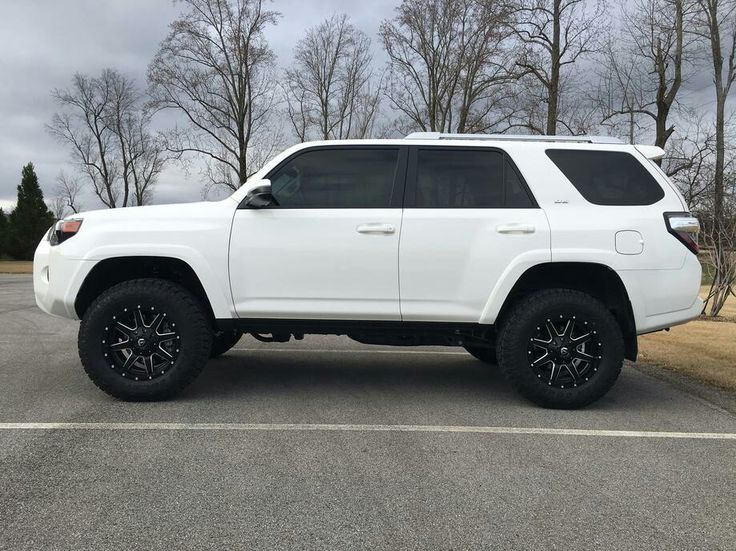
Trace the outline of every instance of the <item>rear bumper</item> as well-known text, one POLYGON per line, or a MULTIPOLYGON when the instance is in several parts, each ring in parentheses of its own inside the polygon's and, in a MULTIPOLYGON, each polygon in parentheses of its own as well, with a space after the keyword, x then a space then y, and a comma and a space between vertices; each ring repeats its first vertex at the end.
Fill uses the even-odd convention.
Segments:
POLYGON ((51 247, 48 241, 44 238, 39 244, 34 254, 33 277, 35 299, 39 308, 50 315, 73 319, 78 319, 74 306, 75 299, 84 280, 96 263, 95 261, 87 261, 69 258, 64 255, 61 246, 51 247))
POLYGON ((687 309, 650 316, 647 316, 645 324, 641 327, 637 326, 637 334, 643 334, 661 330, 677 325, 683 324, 696 318, 702 313, 704 301, 698 296, 692 306, 687 309))
POLYGON ((628 293, 634 316, 637 334, 643 334, 686 323, 698 317, 702 313, 703 301, 699 297, 702 273, 702 268, 695 255, 688 254, 682 266, 674 270, 626 270, 618 272, 628 293))

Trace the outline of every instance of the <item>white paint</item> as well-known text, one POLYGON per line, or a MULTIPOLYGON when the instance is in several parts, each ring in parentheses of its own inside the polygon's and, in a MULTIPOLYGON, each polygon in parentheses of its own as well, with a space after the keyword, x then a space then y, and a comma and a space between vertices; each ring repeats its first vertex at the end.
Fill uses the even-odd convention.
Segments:
POLYGON ((157 256, 181 260, 190 266, 197 275, 207 295, 216 318, 231 318, 235 316, 229 288, 227 260, 231 222, 237 205, 229 199, 217 202, 213 202, 107 209, 82 213, 73 217, 83 219, 82 227, 77 235, 57 246, 51 247, 45 237, 40 241, 34 256, 34 288, 37 305, 44 311, 54 315, 76 319, 74 303, 84 280, 97 262, 112 258, 134 256, 157 256), (46 268, 51 276, 47 282, 43 276, 46 268))
POLYGON ((233 220, 229 260, 230 280, 233 300, 237 314, 242 317, 313 319, 346 319, 400 321, 399 298, 399 233, 362 233, 359 228, 365 225, 389 225, 397 228, 401 227, 402 212, 400 208, 370 209, 335 208, 331 209, 237 209, 233 220))
POLYGON ((659 147, 650 145, 635 145, 636 149, 649 160, 659 160, 663 158, 665 154, 665 150, 659 147))
POLYGON ((630 230, 617 231, 615 238, 615 246, 617 253, 625 255, 635 255, 642 254, 644 247, 644 241, 642 236, 638 231, 630 230))
POLYGON ((37 249, 34 266, 34 286, 38 305, 48 313, 75 318, 74 299, 95 262, 121 256, 167 256, 186 262, 196 272, 217 318, 249 317, 319 319, 458 321, 492 324, 518 278, 530 267, 549 262, 580 262, 601 264, 620 274, 633 310, 637 332, 642 333, 682 323, 698 316, 702 305, 697 297, 702 277, 698 259, 666 230, 662 212, 682 210, 682 200, 664 174, 632 145, 450 139, 435 143, 416 140, 350 140, 299 144, 275 157, 229 198, 219 202, 102 210, 77 214, 85 221, 77 236, 53 248, 44 239, 37 249), (283 159, 300 150, 322 145, 344 146, 368 144, 445 148, 469 145, 502 149, 515 161, 541 208, 537 209, 268 209, 235 211, 247 191, 260 184, 283 159), (586 201, 545 153, 554 148, 615 151, 633 154, 661 185, 665 196, 653 206, 596 206, 586 201), (615 234, 622 231, 638 232, 646 245, 640 254, 618 254, 615 247, 615 234), (367 224, 395 227, 395 233, 362 233, 355 230, 367 224), (533 233, 498 233, 505 227, 534 229, 533 233))
POLYGON ((530 267, 550 261, 550 231, 544 211, 540 209, 413 208, 404 210, 399 255, 400 266, 399 273, 402 319, 406 321, 440 321, 493 323, 503 301, 517 279, 530 267), (507 282, 506 293, 497 296, 499 302, 492 315, 485 316, 484 312, 495 287, 502 282, 507 282), (535 229, 529 233, 500 233, 497 228, 508 225, 528 225, 535 229))
POLYGON ((565 436, 582 437, 608 437, 717 440, 736 440, 736 433, 679 432, 552 428, 530 427, 455 426, 416 425, 322 424, 299 423, 293 424, 251 423, 127 423, 61 422, 59 423, 0 423, 0 431, 35 430, 63 430, 142 431, 146 430, 163 431, 270 431, 275 432, 298 431, 337 432, 367 432, 452 433, 516 435, 565 436))

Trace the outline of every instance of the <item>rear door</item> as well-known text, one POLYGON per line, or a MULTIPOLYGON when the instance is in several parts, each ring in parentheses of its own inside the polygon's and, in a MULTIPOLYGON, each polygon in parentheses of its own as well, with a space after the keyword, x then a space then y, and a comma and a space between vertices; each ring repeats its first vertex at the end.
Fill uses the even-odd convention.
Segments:
POLYGON ((491 295, 504 275, 523 272, 526 266, 549 260, 550 252, 549 228, 544 212, 539 208, 513 163, 503 151, 489 147, 419 146, 410 150, 404 213, 400 246, 400 286, 402 319, 408 321, 437 321, 480 322, 491 295))

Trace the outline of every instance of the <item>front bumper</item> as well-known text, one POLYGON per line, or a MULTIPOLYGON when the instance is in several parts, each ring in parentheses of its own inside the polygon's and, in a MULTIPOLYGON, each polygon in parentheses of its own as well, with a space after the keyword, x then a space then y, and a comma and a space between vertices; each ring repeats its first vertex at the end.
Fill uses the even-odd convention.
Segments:
POLYGON ((40 309, 49 314, 56 316, 73 319, 78 319, 74 306, 74 302, 83 282, 96 263, 97 262, 68 258, 63 254, 63 245, 52 247, 45 237, 39 244, 34 254, 33 275, 34 291, 36 302, 40 309))

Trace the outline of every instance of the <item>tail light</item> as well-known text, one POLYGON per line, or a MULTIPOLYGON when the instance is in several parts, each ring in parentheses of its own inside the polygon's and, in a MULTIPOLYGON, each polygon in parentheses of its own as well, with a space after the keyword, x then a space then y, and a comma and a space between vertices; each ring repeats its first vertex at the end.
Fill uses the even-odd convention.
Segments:
POLYGON ((668 231, 686 246, 689 250, 695 254, 699 252, 698 236, 700 229, 700 225, 698 219, 687 212, 669 212, 664 214, 665 221, 668 231))
POLYGON ((82 224, 82 219, 71 219, 69 220, 60 220, 55 224, 49 234, 49 241, 52 246, 57 245, 74 236, 79 230, 82 224))

